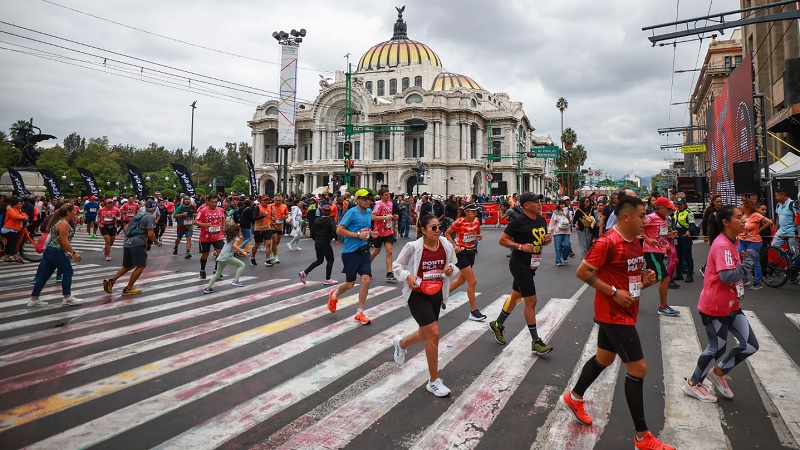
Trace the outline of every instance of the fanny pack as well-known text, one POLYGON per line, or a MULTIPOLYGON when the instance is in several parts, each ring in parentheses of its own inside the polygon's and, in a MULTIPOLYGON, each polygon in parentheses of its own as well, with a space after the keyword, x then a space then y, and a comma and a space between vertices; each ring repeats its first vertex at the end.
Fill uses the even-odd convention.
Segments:
POLYGON ((427 296, 432 296, 438 294, 442 290, 443 284, 441 281, 422 281, 418 289, 417 290, 427 296))
POLYGON ((370 250, 369 244, 365 245, 356 249, 355 253, 362 255, 368 253, 370 250))

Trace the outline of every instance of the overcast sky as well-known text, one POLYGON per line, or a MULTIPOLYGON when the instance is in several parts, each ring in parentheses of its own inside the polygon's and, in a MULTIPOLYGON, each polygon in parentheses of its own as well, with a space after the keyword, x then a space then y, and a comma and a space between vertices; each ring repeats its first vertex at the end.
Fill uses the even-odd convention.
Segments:
MULTIPOLYGON (((548 0, 544 1, 478 0, 440 1, 404 0, 409 37, 433 48, 449 71, 470 76, 491 92, 507 92, 512 101, 521 101, 538 134, 559 138, 560 115, 554 104, 562 96, 570 103, 564 117, 565 127, 572 127, 589 153, 587 165, 620 176, 630 171, 645 177, 656 173, 678 154, 660 150, 658 145, 679 142, 679 135, 658 136, 656 128, 689 124, 686 106, 670 106, 670 102, 687 102, 697 72, 672 75, 674 51, 674 69, 692 69, 702 64, 709 39, 653 49, 641 27, 696 17, 740 8, 737 0, 704 0, 679 2, 659 0, 548 0)), ((305 28, 309 32, 299 50, 298 98, 311 100, 318 94, 319 73, 332 78, 333 71, 344 69, 346 52, 355 63, 372 45, 390 39, 397 14, 392 3, 370 0, 306 1, 285 2, 242 0, 135 0, 53 0, 57 4, 157 34, 250 58, 233 56, 180 43, 84 15, 41 0, 0 0, 0 21, 101 48, 90 48, 0 23, 0 30, 99 55, 92 57, 0 32, 0 47, 27 51, 12 43, 84 60, 97 65, 120 66, 109 59, 124 60, 136 65, 154 66, 111 54, 115 52, 272 92, 278 89, 280 47, 271 36, 272 31, 305 28)), ((127 65, 129 79, 2 49, 0 55, 0 125, 5 131, 16 120, 34 117, 34 124, 61 140, 74 130, 84 137, 108 136, 110 142, 144 147, 153 141, 170 149, 189 147, 191 102, 197 100, 194 140, 199 150, 233 141, 252 141, 246 122, 252 118, 255 106, 271 96, 217 89, 246 101, 243 105, 197 93, 197 84, 181 80, 179 90, 141 82, 158 74, 127 65)))

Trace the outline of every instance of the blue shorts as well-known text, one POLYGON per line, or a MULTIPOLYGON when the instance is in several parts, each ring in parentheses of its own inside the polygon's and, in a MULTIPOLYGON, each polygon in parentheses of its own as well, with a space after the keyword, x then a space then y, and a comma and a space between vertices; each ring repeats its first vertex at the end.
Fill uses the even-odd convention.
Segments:
MULTIPOLYGON (((368 251, 361 253, 358 250, 350 253, 342 253, 341 257, 343 264, 343 268, 342 273, 346 274, 346 282, 353 282, 357 279, 357 275, 366 275, 372 277, 371 266, 370 252, 368 251)), ((365 246, 369 251, 369 246, 365 246)))
POLYGON ((190 238, 191 238, 193 234, 193 230, 191 229, 189 229, 185 231, 177 231, 177 240, 179 240, 183 238, 184 236, 190 238))

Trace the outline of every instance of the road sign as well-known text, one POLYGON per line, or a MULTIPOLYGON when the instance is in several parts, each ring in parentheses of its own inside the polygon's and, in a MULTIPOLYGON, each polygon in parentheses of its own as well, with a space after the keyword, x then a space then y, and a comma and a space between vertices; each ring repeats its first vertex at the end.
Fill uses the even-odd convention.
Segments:
POLYGON ((486 180, 490 182, 492 182, 494 178, 493 174, 491 173, 487 173, 486 176, 486 180))
POLYGON ((546 146, 544 147, 534 147, 530 148, 530 152, 536 153, 536 158, 557 158, 559 153, 559 146, 546 146))
POLYGON ((686 154, 703 153, 707 151, 706 146, 705 144, 696 144, 694 145, 685 145, 681 147, 681 153, 686 154))
POLYGON ((600 170, 595 170, 594 172, 594 176, 597 177, 603 176, 602 175, 602 171, 600 170))
POLYGON ((678 170, 676 169, 662 169, 661 171, 661 175, 667 177, 674 176, 678 174, 678 170))

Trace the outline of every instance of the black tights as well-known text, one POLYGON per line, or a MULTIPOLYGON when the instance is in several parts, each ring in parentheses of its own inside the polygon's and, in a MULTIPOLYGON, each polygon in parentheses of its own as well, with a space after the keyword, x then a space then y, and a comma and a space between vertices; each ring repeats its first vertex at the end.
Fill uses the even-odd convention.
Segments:
POLYGON ((326 280, 331 278, 334 261, 334 253, 330 242, 328 241, 315 240, 316 261, 312 262, 306 269, 304 273, 308 274, 315 268, 322 264, 325 259, 327 261, 326 270, 326 280))

